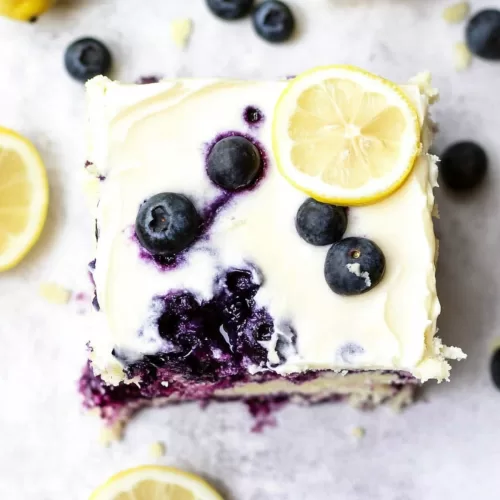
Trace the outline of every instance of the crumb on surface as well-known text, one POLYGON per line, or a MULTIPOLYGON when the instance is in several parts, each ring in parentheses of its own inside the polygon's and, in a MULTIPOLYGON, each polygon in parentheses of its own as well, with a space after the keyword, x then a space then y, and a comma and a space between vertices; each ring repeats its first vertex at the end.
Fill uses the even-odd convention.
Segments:
POLYGON ((470 5, 468 1, 463 1, 450 5, 444 9, 442 15, 443 19, 449 23, 458 23, 464 21, 468 16, 470 12, 470 5))
POLYGON ((99 439, 100 444, 105 447, 109 447, 112 443, 121 441, 123 434, 124 427, 122 422, 118 422, 110 426, 102 427, 100 434, 99 439))
POLYGON ((71 295, 71 291, 58 284, 51 282, 44 282, 39 285, 39 295, 48 302, 55 304, 66 304, 69 302, 71 295))
POLYGON ((163 442, 158 441, 156 442, 151 444, 149 448, 149 454, 151 458, 156 459, 160 458, 164 456, 166 451, 166 448, 163 442))
POLYGON ((188 43, 192 31, 193 25, 191 18, 183 18, 171 21, 169 26, 170 32, 170 36, 173 41, 177 46, 181 48, 185 48, 188 43))
POLYGON ((464 42, 459 42, 455 44, 453 53, 454 59, 454 66, 457 71, 462 71, 468 68, 472 61, 472 54, 469 50, 467 46, 464 42))
POLYGON ((366 429, 360 426, 352 427, 350 432, 352 436, 358 440, 363 438, 366 434, 366 429))

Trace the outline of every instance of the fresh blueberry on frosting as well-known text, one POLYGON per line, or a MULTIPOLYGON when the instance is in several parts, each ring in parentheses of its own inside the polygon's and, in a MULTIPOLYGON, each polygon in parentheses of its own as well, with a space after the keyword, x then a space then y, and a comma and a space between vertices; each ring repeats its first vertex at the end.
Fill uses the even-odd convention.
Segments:
POLYGON ((84 38, 74 41, 66 50, 64 60, 67 71, 73 78, 79 81, 84 82, 96 76, 107 74, 111 66, 112 59, 108 48, 101 42, 92 38, 84 38))
POLYGON ((347 228, 347 216, 344 208, 339 206, 324 204, 309 197, 300 207, 297 213, 295 222, 297 231, 301 238, 311 245, 319 246, 330 245, 341 239, 347 228))
POLYGON ((218 17, 225 20, 230 20, 239 19, 249 14, 253 6, 254 0, 207 0, 207 5, 211 12, 218 17))
POLYGON ((492 358, 491 359, 491 364, 490 366, 492 379, 496 387, 500 390, 500 348, 497 348, 493 354, 492 358))
POLYGON ((324 272, 326 282, 333 291, 340 295, 358 295, 367 292, 377 285, 383 277, 385 270, 385 258, 383 252, 375 243, 368 239, 356 237, 349 237, 334 244, 328 252, 325 263, 324 272))
POLYGON ((241 136, 231 136, 222 139, 213 146, 208 156, 207 163, 207 172, 209 177, 215 184, 228 191, 236 191, 248 187, 254 183, 258 176, 262 168, 262 160, 258 149, 251 141, 241 136))
POLYGON ((142 247, 154 255, 175 255, 187 248, 199 235, 201 223, 201 219, 191 201, 185 196, 174 193, 160 193, 146 200, 140 207, 137 215, 135 227, 137 237, 142 247))
POLYGON ((485 9, 474 15, 467 25, 466 34, 466 40, 470 51, 474 54, 482 58, 490 60, 500 60, 500 10, 494 9, 485 9))
POLYGON ((283 42, 289 39, 293 33, 295 25, 295 20, 292 12, 286 4, 277 0, 267 0, 260 4, 255 10, 253 14, 253 24, 256 31, 259 36, 267 41, 275 43, 279 42, 283 42))
POLYGON ((262 111, 258 108, 254 106, 247 106, 243 113, 243 117, 246 123, 251 127, 256 127, 260 123, 261 123, 264 118, 262 111))
POLYGON ((439 167, 441 177, 446 185, 451 189, 458 190, 471 189, 480 183, 486 174, 488 162, 486 154, 482 148, 475 143, 468 141, 463 141, 452 145, 443 153, 439 167))

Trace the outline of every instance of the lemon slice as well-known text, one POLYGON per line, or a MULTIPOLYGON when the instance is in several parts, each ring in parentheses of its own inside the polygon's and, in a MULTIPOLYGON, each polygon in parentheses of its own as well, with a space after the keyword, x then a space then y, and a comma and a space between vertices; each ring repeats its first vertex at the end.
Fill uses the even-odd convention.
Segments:
POLYGON ((44 165, 36 149, 29 141, 13 131, 0 127, 0 271, 12 268, 25 256, 37 240, 43 228, 47 212, 49 195, 47 178, 44 165))
POLYGON ((162 466, 143 466, 136 468, 125 470, 112 477, 103 485, 93 492, 89 500, 218 500, 223 500, 221 496, 206 482, 199 477, 174 468, 162 466))
POLYGON ((54 0, 0 0, 0 14, 17 20, 28 21, 35 18, 50 9, 56 1, 54 0))
POLYGON ((278 100, 273 119, 273 150, 281 173, 295 186, 319 201, 343 205, 359 205, 376 202, 396 190, 404 181, 410 172, 420 148, 420 125, 417 112, 401 89, 396 85, 377 76, 351 66, 328 66, 310 70, 291 81, 278 100))

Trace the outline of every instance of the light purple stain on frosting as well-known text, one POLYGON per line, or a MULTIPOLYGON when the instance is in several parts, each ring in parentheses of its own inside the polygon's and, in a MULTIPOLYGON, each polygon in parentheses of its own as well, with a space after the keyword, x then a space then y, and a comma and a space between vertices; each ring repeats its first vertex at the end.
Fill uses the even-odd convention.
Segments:
POLYGON ((340 359, 345 363, 350 364, 355 364, 355 357, 361 355, 365 352, 364 348, 358 344, 351 342, 345 344, 339 349, 337 354, 340 359))

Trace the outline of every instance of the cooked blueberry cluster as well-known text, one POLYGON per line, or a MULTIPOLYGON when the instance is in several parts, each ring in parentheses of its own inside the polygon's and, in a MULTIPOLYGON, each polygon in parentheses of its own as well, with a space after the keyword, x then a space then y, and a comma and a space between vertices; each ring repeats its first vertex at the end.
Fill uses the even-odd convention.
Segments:
MULTIPOLYGON (((167 296, 155 299, 161 310, 157 323, 159 334, 165 341, 165 350, 152 356, 146 356, 139 362, 129 363, 126 354, 115 349, 114 355, 127 366, 127 375, 131 377, 148 375, 152 381, 157 377, 157 367, 161 366, 188 379, 214 381, 227 376, 237 376, 247 372, 250 366, 262 368, 267 366, 268 352, 263 342, 270 341, 275 328, 272 319, 264 309, 257 307, 254 298, 259 288, 250 270, 232 270, 223 276, 217 283, 213 298, 207 301, 199 301, 192 293, 185 291, 171 292, 167 296)), ((280 335, 276 345, 277 356, 284 362, 295 349, 296 334, 290 327, 280 335)))
POLYGON ((348 220, 346 208, 319 202, 310 197, 302 204, 297 213, 295 222, 298 235, 308 243, 317 246, 332 245, 327 254, 324 269, 324 275, 327 283, 334 292, 341 295, 358 295, 369 291, 382 280, 385 270, 385 258, 381 249, 372 241, 366 238, 352 237, 342 239, 347 228, 348 220))

